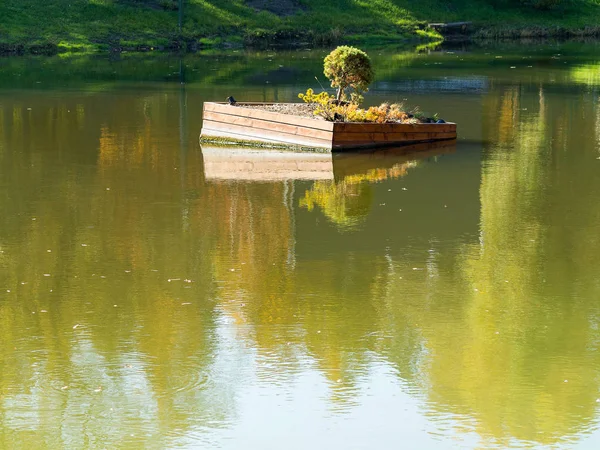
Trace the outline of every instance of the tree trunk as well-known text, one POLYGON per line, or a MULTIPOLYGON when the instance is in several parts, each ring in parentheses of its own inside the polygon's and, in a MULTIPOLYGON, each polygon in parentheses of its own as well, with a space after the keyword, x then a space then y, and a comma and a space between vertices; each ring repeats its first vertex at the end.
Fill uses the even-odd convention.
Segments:
POLYGON ((340 102, 342 101, 343 93, 344 89, 341 85, 338 89, 337 96, 337 101, 340 102))

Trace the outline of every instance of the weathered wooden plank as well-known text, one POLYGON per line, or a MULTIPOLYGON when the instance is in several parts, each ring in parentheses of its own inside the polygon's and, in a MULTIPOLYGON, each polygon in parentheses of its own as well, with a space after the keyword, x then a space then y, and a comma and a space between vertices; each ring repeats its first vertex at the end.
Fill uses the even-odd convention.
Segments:
POLYGON ((413 132, 401 132, 397 133, 335 133, 333 141, 335 144, 347 142, 352 143, 371 142, 375 143, 380 142, 384 143, 408 141, 447 139, 452 139, 456 137, 455 133, 414 132, 413 132))
POLYGON ((255 137, 263 137, 267 139, 286 141, 285 140, 293 139, 296 142, 302 141, 308 143, 305 145, 312 145, 331 146, 332 139, 322 139, 309 136, 296 135, 274 130, 257 129, 241 125, 237 125, 229 123, 224 123, 207 120, 204 121, 203 130, 216 129, 224 131, 230 130, 235 133, 255 137))
POLYGON ((217 140, 224 143, 219 145, 226 144, 229 139, 231 145, 239 145, 238 142, 245 142, 250 146, 259 146, 258 143, 279 148, 299 147, 297 151, 310 151, 310 149, 318 149, 318 151, 327 153, 332 151, 332 145, 326 147, 313 145, 308 145, 298 142, 290 142, 290 140, 275 140, 264 138, 254 137, 250 137, 231 132, 232 131, 209 130, 205 130, 204 137, 208 139, 217 140))
POLYGON ((322 139, 331 140, 333 136, 333 132, 284 123, 263 120, 259 119, 240 116, 233 116, 222 113, 208 111, 204 113, 204 120, 207 120, 229 124, 244 126, 251 128, 282 132, 291 134, 317 138, 322 139))
MULTIPOLYGON (((256 138, 258 137, 250 138, 247 136, 227 131, 208 129, 202 128, 202 136, 206 138, 216 138, 225 140, 230 139, 233 141, 238 141, 243 140, 253 142, 259 142, 269 144, 275 144, 280 145, 283 143, 280 141, 272 140, 264 138, 256 138)), ((285 142, 285 144, 292 144, 285 142)))
POLYGON ((318 119, 307 118, 257 109, 244 108, 242 103, 238 103, 235 107, 228 104, 210 102, 204 102, 204 111, 211 111, 236 116, 240 116, 259 119, 276 122, 302 126, 322 130, 333 131, 334 123, 318 119))
POLYGON ((320 139, 312 137, 295 135, 276 131, 256 129, 243 126, 205 120, 203 123, 202 136, 214 135, 213 131, 219 131, 225 133, 229 132, 233 135, 235 134, 237 139, 258 140, 266 142, 270 142, 287 143, 312 147, 317 147, 331 149, 332 145, 331 139, 320 139))
POLYGON ((341 132, 346 133, 384 132, 456 132, 456 124, 452 123, 438 124, 403 124, 387 123, 383 124, 371 123, 334 123, 334 129, 335 133, 341 132))

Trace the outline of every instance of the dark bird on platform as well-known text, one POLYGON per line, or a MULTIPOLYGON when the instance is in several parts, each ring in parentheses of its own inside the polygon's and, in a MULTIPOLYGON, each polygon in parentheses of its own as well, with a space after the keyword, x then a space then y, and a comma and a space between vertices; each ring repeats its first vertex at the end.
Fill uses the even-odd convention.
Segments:
POLYGON ((233 96, 230 96, 226 99, 229 104, 233 106, 234 104, 235 106, 237 102, 236 101, 233 96))

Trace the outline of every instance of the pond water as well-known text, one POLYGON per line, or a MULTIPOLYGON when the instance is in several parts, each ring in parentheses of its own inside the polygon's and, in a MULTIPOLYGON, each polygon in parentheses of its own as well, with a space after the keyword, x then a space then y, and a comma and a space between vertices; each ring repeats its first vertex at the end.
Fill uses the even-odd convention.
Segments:
POLYGON ((246 151, 234 156, 198 144, 203 101, 222 101, 230 94, 243 101, 297 101, 297 93, 324 83, 320 64, 327 51, 206 53, 179 58, 172 56, 13 58, 0 61, 0 448, 148 448, 299 449, 598 448, 600 444, 600 62, 598 43, 570 43, 471 48, 429 53, 371 49, 378 76, 365 102, 400 101, 459 124, 457 144, 332 156, 283 155, 287 161, 246 151))

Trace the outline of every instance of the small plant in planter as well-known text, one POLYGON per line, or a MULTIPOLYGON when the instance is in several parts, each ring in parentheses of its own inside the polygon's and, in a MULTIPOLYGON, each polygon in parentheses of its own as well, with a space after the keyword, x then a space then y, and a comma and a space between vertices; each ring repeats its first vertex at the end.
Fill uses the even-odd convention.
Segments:
POLYGON ((362 94, 368 91, 368 87, 373 80, 374 73, 369 56, 362 50, 347 46, 340 46, 324 58, 324 73, 331 82, 331 87, 337 87, 336 97, 331 95, 324 91, 317 94, 311 88, 297 96, 311 106, 314 114, 323 117, 326 121, 343 122, 391 123, 444 123, 436 114, 433 118, 427 117, 416 108, 411 113, 404 110, 403 104, 393 104, 383 103, 378 106, 373 106, 365 110, 359 107, 363 99, 362 94), (348 88, 353 88, 349 101, 346 93, 348 88))
POLYGON ((324 74, 330 81, 332 87, 338 87, 336 101, 341 102, 346 100, 345 90, 350 87, 354 89, 355 100, 362 96, 362 93, 367 91, 374 77, 374 72, 371 63, 370 57, 363 51, 355 47, 343 46, 339 46, 324 58, 324 74))

